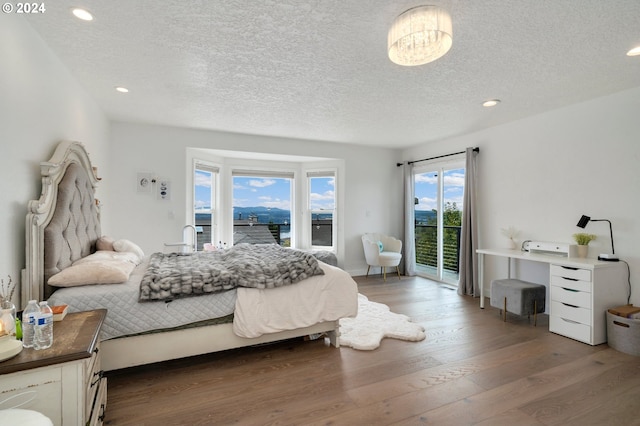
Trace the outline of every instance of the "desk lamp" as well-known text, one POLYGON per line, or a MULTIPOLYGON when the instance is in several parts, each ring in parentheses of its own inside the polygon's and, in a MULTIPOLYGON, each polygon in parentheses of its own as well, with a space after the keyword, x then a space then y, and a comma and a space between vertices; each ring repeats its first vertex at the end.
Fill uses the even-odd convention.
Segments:
POLYGON ((585 228, 589 221, 605 221, 609 223, 610 232, 611 238, 612 250, 612 254, 601 253, 598 257, 598 260, 609 261, 617 261, 620 259, 615 255, 614 244, 613 239, 612 226, 611 222, 607 219, 591 219, 589 216, 583 215, 582 216, 577 224, 577 226, 581 228, 585 228))

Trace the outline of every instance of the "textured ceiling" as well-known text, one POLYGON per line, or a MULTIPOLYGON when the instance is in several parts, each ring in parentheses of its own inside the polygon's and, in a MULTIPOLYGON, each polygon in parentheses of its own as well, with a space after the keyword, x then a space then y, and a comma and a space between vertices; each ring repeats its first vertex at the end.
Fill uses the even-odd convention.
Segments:
POLYGON ((245 133, 394 147, 406 147, 471 132, 640 85, 640 57, 626 57, 627 50, 640 44, 640 0, 448 0, 422 3, 411 0, 214 0, 208 1, 158 0, 47 1, 45 14, 28 16, 27 20, 111 119, 245 133), (435 4, 445 7, 452 14, 454 38, 452 50, 438 61, 418 67, 399 67, 386 58, 386 39, 389 26, 397 15, 419 4, 435 4), (79 21, 69 13, 72 6, 83 6, 94 14, 94 22, 79 21), (480 103, 495 97, 503 102, 493 109, 483 108, 480 103), (129 94, 116 93, 114 86, 129 87, 129 94))

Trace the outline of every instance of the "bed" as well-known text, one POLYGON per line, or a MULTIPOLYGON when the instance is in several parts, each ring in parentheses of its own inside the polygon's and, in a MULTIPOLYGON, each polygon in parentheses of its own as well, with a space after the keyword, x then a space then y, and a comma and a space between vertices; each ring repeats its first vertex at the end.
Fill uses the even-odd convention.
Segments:
POLYGON ((117 240, 134 246, 120 244, 124 249, 97 250, 103 238, 100 225, 100 204, 94 195, 99 179, 84 146, 80 142, 62 141, 49 161, 41 163, 42 189, 40 198, 29 202, 26 220, 26 266, 23 279, 21 301, 23 306, 30 300, 49 300, 51 304, 68 304, 70 312, 100 308, 108 308, 100 339, 103 368, 107 371, 178 358, 278 341, 295 337, 326 335, 333 346, 339 347, 339 319, 357 315, 357 284, 345 271, 320 261, 315 265, 322 271, 292 284, 268 288, 234 287, 225 291, 165 300, 140 302, 140 283, 147 275, 150 262, 154 262, 154 255, 142 257, 133 265, 126 281, 110 284, 91 284, 61 287, 48 285, 64 274, 65 280, 82 263, 99 255, 114 257, 137 252, 138 247, 128 240, 117 240))

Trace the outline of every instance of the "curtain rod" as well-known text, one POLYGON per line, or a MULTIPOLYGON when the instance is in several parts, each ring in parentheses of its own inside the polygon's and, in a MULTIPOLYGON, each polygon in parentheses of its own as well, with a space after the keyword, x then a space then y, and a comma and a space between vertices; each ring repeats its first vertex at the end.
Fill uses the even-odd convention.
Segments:
MULTIPOLYGON (((467 151, 459 151, 461 152, 452 153, 423 159, 411 161, 408 161, 407 164, 411 164, 419 162, 437 159, 441 158, 456 155, 463 154, 467 151)), ((477 147, 473 148, 473 151, 477 153, 480 151, 480 147, 477 147)), ((397 167, 399 167, 403 165, 405 163, 397 163, 397 167)))

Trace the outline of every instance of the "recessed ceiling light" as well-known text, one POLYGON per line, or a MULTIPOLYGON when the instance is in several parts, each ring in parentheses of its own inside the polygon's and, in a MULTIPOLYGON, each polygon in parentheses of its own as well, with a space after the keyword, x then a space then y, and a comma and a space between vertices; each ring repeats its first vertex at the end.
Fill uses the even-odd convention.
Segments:
POLYGON ((501 101, 497 99, 494 99, 490 100, 484 101, 482 105, 485 107, 491 107, 495 106, 501 102, 501 101))
POLYGON ((84 9, 80 8, 72 8, 72 14, 79 19, 86 21, 92 21, 93 17, 91 13, 84 9))
POLYGON ((121 87, 116 87, 115 90, 121 93, 128 93, 129 91, 129 89, 119 86, 121 87))
POLYGON ((627 52, 627 56, 639 56, 640 54, 640 46, 639 46, 632 49, 627 52))

